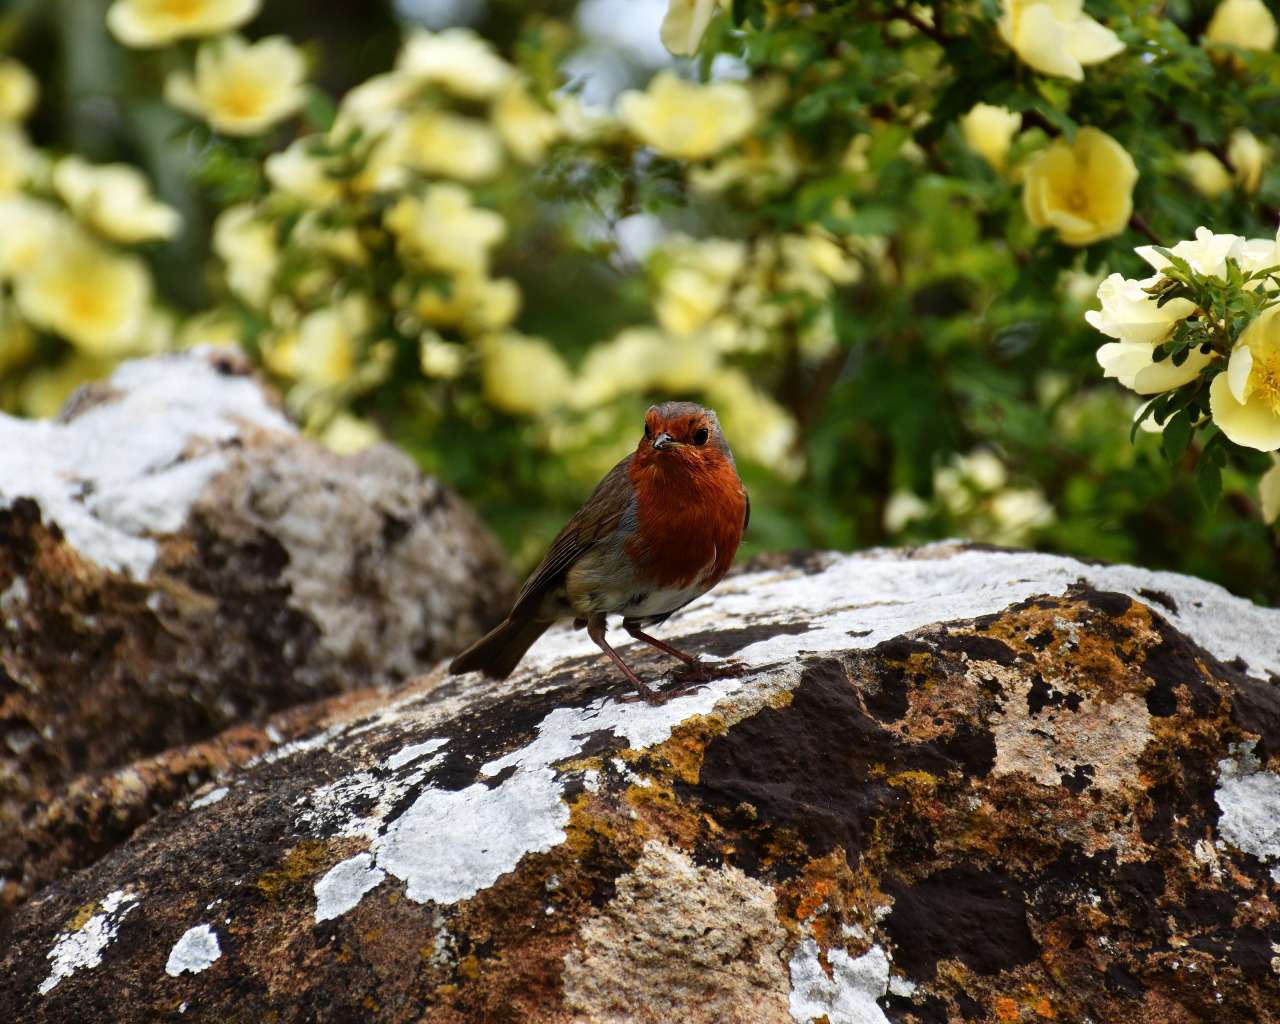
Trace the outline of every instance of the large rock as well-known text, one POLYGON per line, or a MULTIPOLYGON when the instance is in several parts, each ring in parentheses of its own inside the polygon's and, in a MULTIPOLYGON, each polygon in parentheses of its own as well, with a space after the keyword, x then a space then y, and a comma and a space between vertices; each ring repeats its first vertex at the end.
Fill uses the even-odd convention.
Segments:
MULTIPOLYGON (((743 661, 746 670, 656 708, 627 700, 627 686, 580 632, 553 630, 506 683, 431 673, 386 696, 372 693, 324 707, 309 734, 274 747, 141 828, 128 844, 36 895, 0 931, 0 1019, 33 1022, 217 1021, 640 1022, 1186 1022, 1280 1020, 1280 616, 1190 578, 1040 555, 936 546, 917 551, 777 560, 730 578, 663 630, 676 644, 743 661)), ((650 678, 668 665, 658 653, 628 643, 623 656, 650 678)))
POLYGON ((123 364, 109 380, 78 395, 57 421, 26 421, 0 416, 0 886, 0 917, 63 869, 90 863, 163 805, 271 742, 260 729, 209 748, 124 767, 282 708, 352 689, 393 686, 470 642, 506 610, 515 582, 496 542, 459 500, 388 445, 343 458, 301 438, 276 407, 274 397, 231 352, 206 351, 123 364))

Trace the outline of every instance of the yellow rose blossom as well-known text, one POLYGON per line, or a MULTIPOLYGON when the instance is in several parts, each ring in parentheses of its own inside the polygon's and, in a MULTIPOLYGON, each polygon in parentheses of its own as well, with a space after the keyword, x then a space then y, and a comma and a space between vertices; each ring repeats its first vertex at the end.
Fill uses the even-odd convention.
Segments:
POLYGON ((328 174, 329 161, 315 153, 316 148, 324 144, 323 136, 309 135, 294 141, 283 151, 269 155, 264 162, 264 170, 267 178, 274 187, 291 195, 309 205, 321 207, 339 202, 343 194, 343 185, 328 174))
POLYGON ((1260 142, 1247 128, 1234 129, 1228 139, 1227 156, 1234 169, 1235 181, 1244 192, 1251 195, 1257 192, 1261 184, 1266 154, 1260 142))
POLYGON ((1201 195, 1210 199, 1217 197, 1232 186, 1232 176, 1219 158, 1206 149, 1197 149, 1190 153, 1181 155, 1178 162, 1181 171, 1201 195))
POLYGON ((113 35, 126 46, 141 48, 165 46, 178 39, 218 34, 241 26, 257 15, 262 0, 117 0, 107 11, 106 22, 113 35))
POLYGON ((834 237, 816 227, 811 227, 802 234, 784 234, 778 241, 781 260, 778 275, 778 287, 784 291, 799 291, 821 301, 830 295, 833 284, 846 285, 860 280, 862 275, 862 263, 843 249, 834 237))
POLYGON ((986 160, 997 173, 1004 173, 1007 155, 1014 137, 1021 129, 1022 115, 1003 107, 978 102, 969 112, 959 118, 959 125, 966 144, 986 160))
POLYGON ((669 7, 660 29, 661 41, 674 56, 691 56, 696 52, 717 8, 717 0, 669 0, 669 7))
POLYGON ((1275 47, 1278 32, 1276 20, 1262 0, 1222 0, 1215 9, 1206 30, 1204 38, 1207 42, 1234 45, 1246 50, 1269 51, 1275 47))
POLYGON ((372 322, 370 304, 364 296, 353 294, 336 305, 315 310, 302 317, 295 328, 288 329, 263 351, 268 368, 279 375, 322 389, 338 388, 349 381, 355 370, 358 350, 372 322))
POLYGON ((745 254, 745 244, 739 241, 712 239, 700 241, 677 237, 670 240, 658 256, 670 265, 662 276, 659 294, 655 302, 655 314, 662 327, 673 335, 681 336, 690 334, 702 328, 724 305, 734 279, 742 270, 745 254))
POLYGON ((724 156, 708 166, 691 166, 687 179, 696 190, 712 195, 718 195, 740 187, 748 199, 755 202, 788 190, 799 176, 801 164, 790 134, 781 133, 766 142, 753 137, 745 139, 739 153, 724 156))
POLYGON ((483 361, 482 384, 485 396, 492 405, 500 410, 516 416, 535 416, 561 406, 570 394, 572 383, 571 371, 561 356, 547 341, 509 331, 487 337, 482 346, 483 361))
POLYGON ((771 398, 757 388, 742 370, 735 367, 720 369, 706 381, 705 392, 709 402, 717 411, 726 435, 733 437, 735 450, 743 457, 759 463, 786 480, 796 481, 802 473, 804 466, 803 457, 797 449, 798 427, 791 415, 771 398))
POLYGON ((1117 235, 1125 230, 1132 212, 1132 191, 1139 174, 1130 155, 1110 136, 1093 127, 1081 127, 1073 144, 1059 137, 1028 166, 1023 192, 1024 209, 1031 224, 1040 228, 1055 228, 1066 245, 1082 246, 1117 235))
POLYGON ((63 157, 54 167, 52 181, 55 189, 79 219, 112 240, 129 243, 172 238, 181 229, 181 218, 177 211, 153 198, 147 178, 134 167, 124 164, 94 166, 76 155, 63 157))
POLYGON ((64 337, 86 355, 102 358, 114 357, 139 350, 145 336, 152 293, 152 281, 145 264, 135 256, 119 254, 98 243, 76 228, 67 228, 47 248, 31 268, 16 279, 15 294, 20 309, 32 324, 64 337))
POLYGON ((469 335, 487 334, 508 327, 518 315, 521 299, 519 288, 515 281, 507 278, 491 279, 465 273, 453 279, 446 292, 430 285, 419 288, 413 306, 414 311, 424 322, 440 327, 453 327, 469 335))
POLYGON ((524 163, 536 165, 543 161, 548 148, 564 136, 565 130, 561 120, 535 100, 529 93, 526 81, 514 81, 505 88, 495 101, 492 108, 492 119, 499 135, 510 152, 524 163))
POLYGON ((0 122, 7 122, 11 123, 24 121, 33 112, 39 97, 39 88, 36 78, 26 66, 12 58, 0 56, 0 122))
POLYGON ((1280 307, 1274 306, 1267 309, 1243 331, 1229 358, 1226 371, 1217 375, 1210 386, 1210 413, 1214 422, 1230 440, 1244 446, 1264 451, 1280 450, 1280 307))
POLYGON ((411 167, 426 175, 446 177, 469 182, 487 181, 497 174, 502 164, 502 148, 498 136, 486 123, 479 120, 437 110, 426 110, 411 115, 405 122, 404 155, 411 167))
POLYGON ((251 136, 260 134, 301 108, 305 99, 305 67, 301 52, 284 36, 269 37, 251 44, 236 35, 215 41, 202 43, 196 55, 194 76, 183 72, 173 72, 165 82, 165 99, 170 105, 207 121, 216 131, 229 136, 251 136))
POLYGON ((487 271, 489 250, 505 236, 506 226, 501 216, 493 211, 473 206, 471 192, 461 186, 450 183, 440 183, 429 187, 420 199, 410 196, 403 197, 385 216, 385 225, 396 236, 398 248, 403 254, 421 261, 428 268, 452 273, 481 275, 487 271))
POLYGON ((271 295, 280 261, 275 224, 259 218, 253 205, 241 204, 226 209, 215 222, 212 243, 213 250, 223 261, 226 267, 226 278, 231 291, 254 308, 263 309, 271 295))
POLYGON ((434 34, 424 29, 415 30, 406 41, 397 60, 396 70, 416 82, 436 84, 456 96, 470 100, 486 100, 495 97, 516 77, 516 70, 497 54, 491 44, 466 27, 454 27, 434 34))
POLYGON ((685 81, 670 72, 663 71, 654 76, 645 92, 627 91, 618 98, 618 107, 623 124, 643 142, 664 155, 691 160, 700 160, 714 155, 744 138, 754 128, 757 118, 756 107, 749 91, 737 82, 722 82, 702 85, 685 81))
POLYGON ((673 338, 651 327, 638 326, 624 329, 609 341, 593 346, 584 360, 573 391, 572 404, 582 410, 601 408, 622 395, 655 392, 671 394, 687 394, 699 390, 718 365, 718 356, 710 346, 685 339, 673 338))
POLYGON ((1280 454, 1271 453, 1272 465, 1259 480, 1258 486, 1261 517, 1264 522, 1270 524, 1275 523, 1280 517, 1280 454))
POLYGON ((420 337, 420 366, 424 374, 429 377, 448 380, 454 379, 460 375, 466 364, 468 350, 465 345, 444 341, 435 330, 425 330, 420 337))
POLYGON ((313 210, 305 213, 299 218, 290 235, 290 244, 300 249, 318 252, 356 266, 367 266, 369 262, 369 253, 360 240, 359 233, 354 225, 326 223, 322 212, 313 210))
POLYGON ((238 348, 243 345, 244 332, 240 320, 229 311, 224 309, 196 314, 185 320, 178 329, 175 341, 175 347, 182 349, 203 345, 231 348, 238 348))
POLYGON ((1114 33, 1083 13, 1081 0, 1002 0, 1003 13, 997 24, 999 34, 1025 64, 1044 74, 1067 78, 1077 82, 1083 80, 1083 66, 1100 63, 1122 52, 1125 46, 1114 33))
POLYGON ((15 125, 0 123, 0 195, 12 193, 22 188, 32 174, 37 162, 37 155, 22 129, 15 125))
POLYGON ((14 277, 30 269, 61 236, 71 229, 73 225, 64 213, 50 204, 19 194, 0 196, 0 278, 14 277))
POLYGON ((588 107, 584 109, 578 94, 561 92, 552 95, 550 99, 556 114, 568 138, 576 142, 601 142, 620 134, 621 124, 611 111, 588 107))
POLYGON ((331 134, 340 140, 357 128, 380 133, 401 116, 405 107, 420 87, 420 83, 399 72, 390 72, 375 75, 348 91, 339 103, 331 134))
POLYGON ((1162 305, 1144 289, 1156 284, 1158 277, 1142 281, 1125 280, 1120 274, 1112 274, 1098 287, 1098 296, 1102 303, 1102 311, 1089 310, 1085 314, 1086 320, 1100 332, 1116 341, 1102 345, 1097 352, 1097 359, 1107 377, 1115 377, 1122 386, 1141 394, 1155 394, 1176 388, 1197 378, 1212 358, 1198 350, 1191 351, 1182 366, 1175 366, 1171 357, 1157 362, 1153 359, 1156 348, 1172 335, 1178 323, 1194 311, 1195 304, 1184 298, 1172 298, 1162 305))
POLYGON ((318 440, 336 454, 345 455, 356 454, 382 442, 384 437, 377 426, 346 411, 342 411, 333 417, 318 436, 318 440))

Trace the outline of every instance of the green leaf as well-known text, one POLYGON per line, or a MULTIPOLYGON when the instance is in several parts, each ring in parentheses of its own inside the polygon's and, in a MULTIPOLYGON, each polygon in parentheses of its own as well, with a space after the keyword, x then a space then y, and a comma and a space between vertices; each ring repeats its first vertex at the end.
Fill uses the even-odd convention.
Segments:
POLYGON ((1162 437, 1162 443, 1165 454, 1169 461, 1176 464, 1185 452, 1188 446, 1191 435, 1191 419, 1188 410, 1184 408, 1176 413, 1165 425, 1162 437))
POLYGON ((1197 489, 1206 507, 1213 509, 1222 495, 1222 468, 1225 463, 1225 454, 1217 442, 1222 435, 1217 433, 1206 445, 1197 462, 1194 473, 1197 489))

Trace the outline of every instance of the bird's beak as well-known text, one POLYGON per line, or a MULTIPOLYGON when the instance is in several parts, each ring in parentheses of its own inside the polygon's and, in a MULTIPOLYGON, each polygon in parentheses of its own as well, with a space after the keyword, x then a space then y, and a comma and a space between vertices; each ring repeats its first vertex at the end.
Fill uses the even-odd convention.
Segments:
POLYGON ((659 450, 670 447, 681 447, 681 445, 672 438, 667 432, 662 432, 655 437, 652 442, 652 446, 655 450, 659 450))

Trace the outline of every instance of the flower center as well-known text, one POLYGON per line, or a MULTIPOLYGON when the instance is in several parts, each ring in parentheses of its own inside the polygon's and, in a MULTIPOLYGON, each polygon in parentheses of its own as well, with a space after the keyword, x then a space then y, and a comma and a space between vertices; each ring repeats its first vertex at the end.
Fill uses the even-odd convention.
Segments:
POLYGON ((1088 208, 1088 197, 1085 191, 1081 188, 1074 188, 1067 192, 1064 198, 1066 207, 1072 212, 1078 214, 1084 213, 1088 208))
POLYGON ((232 84, 225 89, 219 99, 219 105, 226 114, 236 117, 245 118, 256 116, 262 107, 262 91, 250 83, 238 82, 232 84))
POLYGON ((1274 415, 1280 416, 1280 352, 1273 352, 1264 360, 1255 357, 1249 379, 1249 391, 1267 404, 1274 415))
POLYGON ((198 16, 206 5, 205 0, 162 0, 161 5, 162 10, 171 17, 180 21, 189 21, 198 16))
POLYGON ((105 311, 106 304, 96 288, 80 288, 73 291, 69 297, 68 307, 72 319, 81 323, 97 321, 101 319, 105 311))

